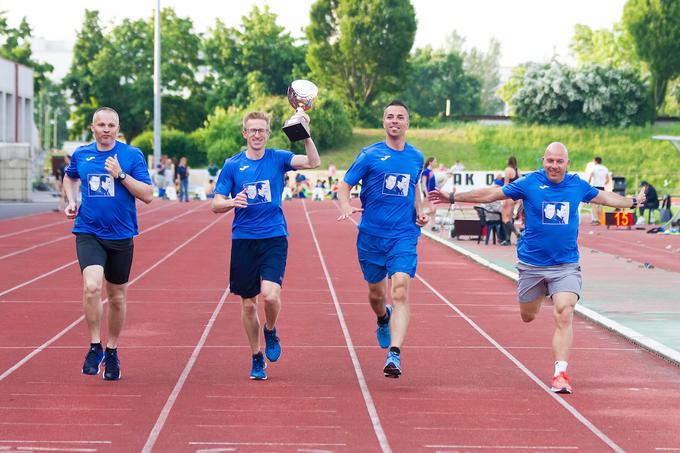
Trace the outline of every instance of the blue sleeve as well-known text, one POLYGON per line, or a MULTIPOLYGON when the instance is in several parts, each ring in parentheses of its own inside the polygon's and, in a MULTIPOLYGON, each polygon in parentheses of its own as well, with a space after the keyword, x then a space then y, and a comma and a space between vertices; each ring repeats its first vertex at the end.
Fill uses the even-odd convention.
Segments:
POLYGON ((501 188, 505 196, 509 197, 514 200, 523 199, 525 198, 527 186, 527 177, 521 177, 515 181, 506 185, 501 188))
POLYGON ((346 183, 351 186, 355 186, 359 181, 363 179, 367 171, 369 160, 368 156, 363 150, 357 157, 345 174, 343 180, 346 183))
POLYGON ((221 172, 219 174, 217 182, 215 187, 214 192, 215 193, 223 195, 227 197, 230 196, 233 184, 232 171, 227 160, 224 165, 221 172))
POLYGON ((296 155, 289 151, 285 150, 273 150, 277 158, 281 163, 284 173, 296 169, 291 165, 293 157, 296 155))
POLYGON ((77 167, 77 162, 78 154, 76 150, 71 157, 71 160, 69 165, 65 170, 65 172, 70 178, 75 179, 80 179, 80 176, 77 167))
POLYGON ((151 180, 144 156, 141 150, 135 148, 136 153, 134 158, 131 164, 131 169, 130 173, 132 177, 136 180, 147 184, 151 184, 151 180))
POLYGON ((582 200, 585 204, 589 202, 599 194, 599 190, 592 186, 587 182, 579 178, 579 182, 584 193, 582 200))

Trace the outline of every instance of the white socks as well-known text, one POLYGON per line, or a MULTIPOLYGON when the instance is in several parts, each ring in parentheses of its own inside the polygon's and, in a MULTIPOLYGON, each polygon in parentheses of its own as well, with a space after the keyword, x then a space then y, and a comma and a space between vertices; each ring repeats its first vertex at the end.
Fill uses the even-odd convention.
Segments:
POLYGON ((566 361, 556 361, 555 363, 555 367, 554 376, 558 375, 562 372, 566 372, 568 364, 568 362, 566 361))

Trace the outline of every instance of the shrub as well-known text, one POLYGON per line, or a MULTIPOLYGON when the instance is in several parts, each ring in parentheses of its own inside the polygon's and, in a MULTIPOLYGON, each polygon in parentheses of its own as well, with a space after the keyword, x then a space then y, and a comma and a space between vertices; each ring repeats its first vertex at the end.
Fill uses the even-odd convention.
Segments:
POLYGON ((543 124, 569 124, 581 126, 612 126, 623 127, 644 124, 649 118, 649 110, 644 85, 632 70, 611 68, 597 65, 590 65, 580 69, 574 69, 556 62, 546 65, 528 65, 521 87, 512 98, 512 107, 520 121, 543 124))
MULTIPOLYGON (((207 157, 204 148, 195 139, 192 135, 179 131, 171 129, 163 129, 161 132, 161 148, 162 154, 177 158, 186 157, 189 166, 202 166, 207 164, 207 157)), ((131 144, 141 149, 145 155, 153 155, 154 149, 154 136, 153 131, 145 131, 134 139, 131 144)))

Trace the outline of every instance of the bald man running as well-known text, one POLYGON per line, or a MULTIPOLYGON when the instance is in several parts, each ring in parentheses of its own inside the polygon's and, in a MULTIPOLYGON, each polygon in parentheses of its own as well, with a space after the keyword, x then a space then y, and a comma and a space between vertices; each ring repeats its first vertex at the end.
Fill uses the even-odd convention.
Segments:
POLYGON ((573 339, 572 323, 574 308, 580 297, 582 283, 577 242, 579 221, 579 202, 591 203, 625 209, 633 209, 644 202, 645 196, 643 191, 635 197, 624 197, 612 192, 606 192, 595 188, 575 174, 568 174, 569 160, 567 147, 556 141, 546 148, 543 158, 543 169, 529 174, 503 187, 493 186, 459 194, 449 193, 437 189, 428 193, 428 198, 435 203, 472 202, 483 203, 506 199, 523 200, 525 213, 526 229, 517 249, 518 259, 517 269, 519 274, 518 297, 521 318, 525 323, 534 320, 545 298, 550 297, 553 303, 553 314, 556 325, 552 345, 555 362, 555 368, 550 390, 557 393, 573 393, 566 370, 569 353, 573 339), (559 222, 546 217, 547 205, 560 206, 561 217, 559 222))

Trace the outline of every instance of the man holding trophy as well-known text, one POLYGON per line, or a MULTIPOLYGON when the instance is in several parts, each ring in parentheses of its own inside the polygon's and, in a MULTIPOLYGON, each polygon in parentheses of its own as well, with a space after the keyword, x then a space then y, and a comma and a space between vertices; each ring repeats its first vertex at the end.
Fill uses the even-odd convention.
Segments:
POLYGON ((266 148, 270 133, 270 123, 268 115, 262 112, 249 112, 243 118, 243 136, 247 144, 247 149, 227 159, 217 181, 212 207, 214 213, 223 213, 235 209, 234 219, 232 225, 232 239, 230 273, 230 291, 240 296, 242 302, 241 317, 252 353, 252 366, 249 379, 267 380, 265 360, 260 347, 260 323, 257 311, 258 294, 264 302, 265 323, 263 327, 266 357, 271 362, 278 361, 282 350, 276 328, 276 322, 281 309, 280 293, 287 259, 287 226, 281 206, 285 172, 292 170, 317 168, 320 164, 319 154, 309 132, 309 118, 304 111, 310 109, 318 91, 315 85, 308 81, 298 80, 293 82, 287 96, 297 113, 285 123, 284 130, 291 140, 304 140, 306 155, 296 155, 289 151, 266 148), (249 187, 251 192, 256 191, 256 196, 248 197, 249 187))
POLYGON ((417 245, 420 229, 430 220, 423 212, 422 194, 419 185, 424 158, 421 152, 407 142, 405 137, 409 124, 409 110, 401 101, 393 101, 384 110, 383 123, 386 134, 385 141, 373 144, 363 149, 348 170, 339 188, 338 196, 342 213, 338 220, 346 219, 356 212, 363 212, 359 228, 357 247, 359 262, 369 290, 368 296, 371 307, 377 317, 377 338, 379 346, 389 350, 383 370, 385 377, 397 378, 402 374, 400 349, 404 341, 410 318, 409 291, 410 278, 414 278, 417 264, 417 245), (361 200, 362 208, 353 207, 350 203, 350 189, 362 180, 361 200), (388 279, 392 281, 391 296, 394 308, 387 304, 388 279))

